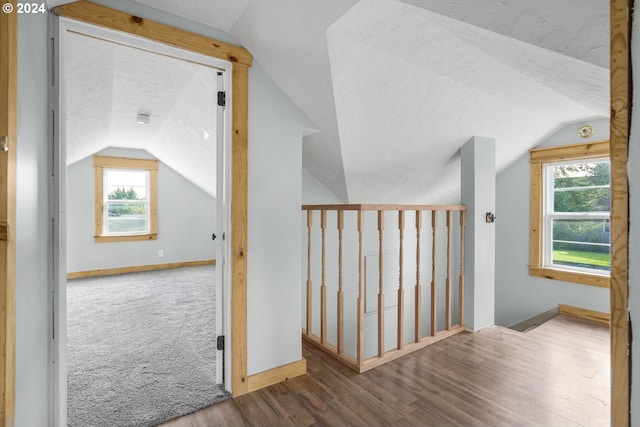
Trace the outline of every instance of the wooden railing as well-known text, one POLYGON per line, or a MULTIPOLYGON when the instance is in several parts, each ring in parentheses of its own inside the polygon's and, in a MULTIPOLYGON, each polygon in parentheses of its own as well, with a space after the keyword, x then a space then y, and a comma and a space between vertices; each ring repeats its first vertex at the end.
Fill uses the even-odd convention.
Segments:
POLYGON ((446 206, 416 205, 306 205, 302 207, 304 213, 307 244, 306 270, 305 307, 306 314, 302 330, 304 339, 322 349, 358 372, 363 372, 460 332, 464 331, 464 239, 466 207, 458 205, 446 206), (424 283, 428 283, 428 292, 423 292, 424 283), (328 291, 335 292, 335 297, 329 298, 328 291), (396 225, 388 227, 389 221, 394 221, 396 225), (430 228, 422 225, 430 220, 430 228))

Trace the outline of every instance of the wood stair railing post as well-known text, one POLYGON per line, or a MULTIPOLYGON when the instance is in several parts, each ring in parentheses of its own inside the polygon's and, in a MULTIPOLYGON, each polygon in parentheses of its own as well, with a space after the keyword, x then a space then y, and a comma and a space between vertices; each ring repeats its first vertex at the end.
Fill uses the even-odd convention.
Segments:
POLYGON ((344 307, 343 284, 343 240, 344 218, 344 211, 340 210, 337 213, 338 245, 338 281, 337 304, 337 350, 338 354, 344 353, 344 307))
POLYGON ((398 214, 399 242, 399 285, 397 299, 398 297, 397 314, 397 347, 400 351, 404 346, 404 306, 403 269, 404 256, 403 252, 404 248, 404 238, 405 216, 405 212, 399 209, 398 214))
POLYGON ((466 210, 460 210, 460 263, 459 286, 459 299, 458 303, 459 305, 458 309, 459 313, 459 322, 460 326, 464 326, 464 308, 465 286, 465 237, 466 215, 466 210))
POLYGON ((311 278, 312 264, 312 234, 313 212, 312 210, 307 210, 307 237, 308 241, 307 250, 307 287, 306 310, 306 334, 311 336, 312 330, 312 282, 311 278))
POLYGON ((451 331, 452 321, 452 256, 452 211, 447 209, 446 214, 447 242, 446 275, 446 293, 445 298, 446 302, 445 311, 445 315, 446 329, 451 331))
POLYGON ((322 260, 321 271, 321 343, 325 344, 327 335, 327 316, 326 283, 326 234, 327 212, 326 210, 321 210, 321 235, 322 243, 321 256, 322 260))
POLYGON ((437 244, 436 240, 437 216, 437 210, 432 210, 432 263, 431 268, 432 272, 431 289, 431 336, 435 336, 438 332, 437 323, 437 299, 436 276, 436 248, 437 244))
POLYGON ((384 220, 384 211, 378 209, 378 220, 379 242, 379 280, 378 303, 378 357, 383 357, 385 352, 384 337, 384 290, 383 267, 384 258, 383 251, 383 242, 384 220))
POLYGON ((421 241, 422 211, 416 209, 415 227, 416 225, 416 274, 415 297, 415 338, 414 340, 417 344, 421 339, 421 313, 422 309, 421 302, 421 281, 420 275, 421 253, 420 249, 421 241))
POLYGON ((358 247, 358 288, 357 311, 357 354, 356 356, 358 368, 362 367, 364 363, 364 266, 363 243, 364 222, 363 211, 358 209, 357 214, 358 247))

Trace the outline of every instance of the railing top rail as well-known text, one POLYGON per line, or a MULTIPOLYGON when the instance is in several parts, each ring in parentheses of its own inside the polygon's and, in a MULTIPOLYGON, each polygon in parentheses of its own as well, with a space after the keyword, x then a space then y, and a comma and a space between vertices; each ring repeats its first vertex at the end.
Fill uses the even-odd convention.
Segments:
POLYGON ((466 211, 467 207, 464 205, 423 205, 401 204, 339 204, 335 205, 302 205, 302 209, 307 211, 314 210, 361 211, 393 211, 404 210, 437 211, 466 211))

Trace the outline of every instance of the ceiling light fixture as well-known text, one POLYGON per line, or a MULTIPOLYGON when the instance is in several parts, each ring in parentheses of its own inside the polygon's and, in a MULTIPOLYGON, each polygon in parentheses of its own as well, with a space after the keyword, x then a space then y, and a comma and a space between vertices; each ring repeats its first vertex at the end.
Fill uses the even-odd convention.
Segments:
POLYGON ((150 115, 148 114, 144 114, 138 113, 137 116, 136 122, 139 124, 149 124, 150 122, 150 115))

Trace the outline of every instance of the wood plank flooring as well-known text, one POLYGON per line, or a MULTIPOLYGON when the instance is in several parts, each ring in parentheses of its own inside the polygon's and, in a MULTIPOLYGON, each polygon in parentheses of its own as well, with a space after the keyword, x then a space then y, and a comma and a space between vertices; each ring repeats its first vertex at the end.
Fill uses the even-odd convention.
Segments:
POLYGON ((608 326, 561 315, 524 334, 500 327, 490 327, 476 334, 462 333, 373 370, 359 375, 310 345, 303 345, 303 354, 308 364, 307 375, 227 401, 166 423, 162 427, 255 426, 494 426, 608 426, 610 414, 609 333, 608 326))

